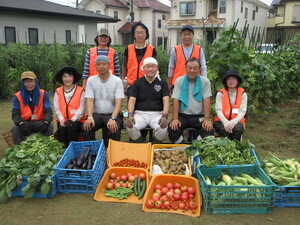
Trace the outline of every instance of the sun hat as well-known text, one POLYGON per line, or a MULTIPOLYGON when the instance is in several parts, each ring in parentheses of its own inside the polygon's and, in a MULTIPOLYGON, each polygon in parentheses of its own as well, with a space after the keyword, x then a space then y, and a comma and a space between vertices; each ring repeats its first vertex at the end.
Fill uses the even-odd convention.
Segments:
POLYGON ((28 78, 29 79, 37 79, 36 75, 31 71, 26 71, 22 73, 21 76, 21 80, 28 78))
POLYGON ((112 41, 108 31, 109 30, 105 28, 101 28, 100 31, 95 38, 94 41, 98 47, 99 44, 97 38, 98 40, 98 37, 102 36, 106 35, 105 36, 109 37, 109 41, 107 45, 109 47, 111 43, 111 41, 112 41))
POLYGON ((62 83, 63 83, 62 78, 63 74, 65 73, 72 74, 74 78, 73 84, 74 83, 76 83, 81 80, 82 76, 81 74, 77 72, 75 68, 71 66, 65 66, 63 67, 56 73, 55 78, 57 82, 62 83))
POLYGON ((240 85, 242 83, 242 79, 237 71, 233 70, 228 70, 225 74, 223 78, 222 83, 225 87, 226 85, 226 79, 230 76, 235 76, 237 79, 240 85))

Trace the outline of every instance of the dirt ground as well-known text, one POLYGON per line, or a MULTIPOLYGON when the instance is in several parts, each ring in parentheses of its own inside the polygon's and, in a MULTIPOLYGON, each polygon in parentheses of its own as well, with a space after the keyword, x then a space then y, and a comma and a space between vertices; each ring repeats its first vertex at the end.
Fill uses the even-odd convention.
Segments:
MULTIPOLYGON (((246 214, 224 215, 208 215, 202 207, 200 218, 194 218, 180 215, 164 213, 146 213, 141 210, 141 205, 121 203, 95 202, 92 194, 63 194, 59 193, 53 198, 43 199, 39 198, 31 199, 25 199, 21 197, 12 198, 4 204, 0 204, 0 224, 10 225, 25 224, 133 224, 142 224, 146 225, 161 224, 174 224, 178 225, 183 224, 199 224, 214 225, 225 224, 236 225, 241 224, 245 225, 249 224, 266 225, 281 225, 285 224, 294 225, 299 224, 300 218, 300 208, 274 208, 272 213, 268 214, 246 214)), ((300 100, 295 100, 289 102, 280 104, 274 112, 265 113, 260 113, 256 115, 249 115, 246 131, 244 137, 248 139, 256 145, 256 150, 261 158, 267 157, 269 151, 282 158, 295 158, 300 159, 300 100)), ((0 132, 1 134, 9 130, 12 125, 10 113, 11 102, 1 102, 0 107, 2 116, 0 119, 0 132)), ((7 145, 1 135, 0 140, 0 157, 1 157, 7 145)))

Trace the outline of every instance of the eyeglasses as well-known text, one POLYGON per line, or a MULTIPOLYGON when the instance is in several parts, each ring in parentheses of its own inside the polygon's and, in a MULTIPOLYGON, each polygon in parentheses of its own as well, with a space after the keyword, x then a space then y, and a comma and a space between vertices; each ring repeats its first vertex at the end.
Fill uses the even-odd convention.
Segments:
POLYGON ((134 33, 134 34, 139 35, 145 35, 147 33, 144 31, 137 31, 135 32, 134 33))
POLYGON ((155 68, 158 66, 155 64, 148 64, 142 67, 145 69, 155 68))

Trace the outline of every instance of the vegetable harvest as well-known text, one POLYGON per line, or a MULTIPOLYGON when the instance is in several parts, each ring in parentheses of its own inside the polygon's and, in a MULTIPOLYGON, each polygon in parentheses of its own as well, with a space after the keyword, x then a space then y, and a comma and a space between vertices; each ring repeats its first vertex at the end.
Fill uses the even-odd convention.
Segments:
POLYGON ((28 198, 32 197, 34 193, 40 191, 43 195, 47 195, 51 191, 53 183, 50 176, 54 174, 54 168, 61 157, 63 150, 62 146, 53 136, 45 137, 40 134, 36 134, 33 138, 29 138, 19 144, 7 149, 3 157, 0 161, 0 202, 4 202, 12 196, 12 191, 22 183, 22 177, 27 176, 28 183, 22 190, 24 197, 28 198))

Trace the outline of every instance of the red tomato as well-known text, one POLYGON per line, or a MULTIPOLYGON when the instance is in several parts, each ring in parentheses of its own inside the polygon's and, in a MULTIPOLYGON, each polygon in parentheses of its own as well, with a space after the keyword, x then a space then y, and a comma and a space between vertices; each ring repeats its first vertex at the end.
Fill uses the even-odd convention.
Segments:
POLYGON ((176 194, 181 194, 182 193, 180 189, 175 189, 174 192, 176 194))
POLYGON ((159 201, 155 201, 155 208, 156 208, 160 209, 162 206, 162 202, 158 200, 159 201))
POLYGON ((136 180, 138 177, 138 175, 136 174, 134 176, 136 180))
POLYGON ((161 198, 162 194, 162 191, 158 189, 159 190, 155 190, 155 193, 158 193, 161 198))
POLYGON ((110 176, 111 179, 116 179, 117 177, 116 173, 111 173, 110 176))
POLYGON ((121 178, 122 181, 127 181, 127 176, 126 175, 122 175, 121 178))
POLYGON ((185 209, 186 205, 185 203, 181 202, 180 204, 179 202, 178 208, 181 209, 185 209))
POLYGON ((195 194, 195 189, 192 187, 188 187, 187 190, 188 193, 191 194, 195 194))
POLYGON ((121 184, 119 183, 115 183, 114 186, 114 188, 121 187, 121 184))
POLYGON ((128 177, 133 176, 132 173, 127 173, 127 177, 130 178, 128 177))
POLYGON ((167 187, 164 187, 160 190, 163 192, 161 193, 165 195, 169 190, 167 187))
POLYGON ((187 192, 188 188, 186 185, 182 185, 181 188, 182 193, 183 192, 187 192))
POLYGON ((165 202, 165 201, 169 201, 169 198, 165 195, 163 195, 160 199, 160 201, 165 202))
POLYGON ((187 204, 189 205, 189 209, 193 210, 197 209, 197 203, 192 201, 191 201, 187 204))
POLYGON ((180 189, 181 188, 181 184, 178 182, 177 181, 174 185, 175 190, 176 189, 180 189))
POLYGON ((109 182, 113 184, 117 183, 117 180, 115 179, 110 179, 110 181, 109 182))
POLYGON ((150 199, 146 201, 146 207, 149 208, 153 208, 155 203, 154 202, 152 199, 150 199))
POLYGON ((128 184, 128 188, 134 187, 134 183, 133 182, 129 182, 128 184))
POLYGON ((163 205, 166 207, 164 208, 168 208, 172 205, 171 204, 169 201, 164 201, 166 202, 163 202, 163 205))
POLYGON ((166 193, 166 195, 168 198, 172 198, 174 194, 173 192, 169 191, 166 193))
POLYGON ((128 183, 122 183, 121 186, 127 188, 128 188, 128 183))
POLYGON ((132 175, 128 177, 128 181, 133 182, 135 181, 135 177, 132 175))
POLYGON ((116 178, 117 182, 121 181, 120 180, 120 177, 118 175, 116 178))
POLYGON ((194 199, 195 198, 194 194, 189 194, 188 197, 190 199, 194 199))
POLYGON ((158 198, 158 199, 162 196, 158 193, 153 193, 152 196, 152 198, 158 198))
POLYGON ((173 197, 175 201, 177 201, 181 200, 181 195, 179 194, 174 194, 173 197))
POLYGON ((188 195, 186 194, 182 194, 181 196, 181 200, 185 201, 189 199, 188 195))
POLYGON ((160 190, 164 187, 160 184, 156 184, 154 188, 154 190, 160 190))
POLYGON ((146 179, 146 175, 144 173, 140 173, 139 175, 141 179, 144 179, 142 180, 146 179))
POLYGON ((106 185, 106 189, 111 190, 114 188, 114 184, 110 183, 107 183, 106 185))
POLYGON ((173 188, 173 184, 171 183, 169 183, 165 186, 169 189, 172 189, 173 188))

